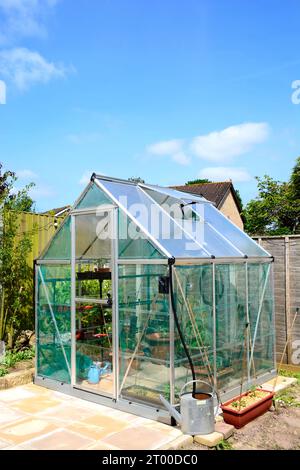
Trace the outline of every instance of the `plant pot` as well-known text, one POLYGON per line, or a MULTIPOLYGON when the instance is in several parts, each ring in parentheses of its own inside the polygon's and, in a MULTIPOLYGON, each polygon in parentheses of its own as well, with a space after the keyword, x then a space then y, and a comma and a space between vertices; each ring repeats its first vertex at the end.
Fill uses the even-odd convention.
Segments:
POLYGON ((230 406, 233 402, 238 401, 242 398, 248 395, 251 392, 246 392, 241 395, 230 400, 221 405, 223 413, 223 417, 225 422, 234 426, 239 429, 254 419, 268 411, 272 404, 274 393, 263 389, 258 390, 267 393, 263 398, 258 398, 256 402, 239 410, 238 409, 234 409, 230 406))
POLYGON ((166 360, 169 358, 170 344, 170 338, 168 334, 166 335, 161 335, 161 333, 151 333, 153 334, 146 335, 146 339, 151 349, 151 356, 155 359, 166 360))

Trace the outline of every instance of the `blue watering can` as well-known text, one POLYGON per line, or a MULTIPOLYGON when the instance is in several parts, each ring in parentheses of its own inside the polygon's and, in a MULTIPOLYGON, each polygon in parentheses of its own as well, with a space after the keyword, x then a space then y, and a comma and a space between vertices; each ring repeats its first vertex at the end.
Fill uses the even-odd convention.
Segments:
POLYGON ((110 362, 105 362, 103 368, 102 366, 101 368, 99 363, 93 363, 90 367, 88 373, 88 382, 92 384, 98 384, 100 380, 101 376, 102 376, 107 372, 109 372, 111 366, 110 362))
POLYGON ((101 373, 101 369, 99 368, 97 364, 92 364, 89 369, 88 374, 88 382, 91 384, 98 384, 100 380, 101 373))

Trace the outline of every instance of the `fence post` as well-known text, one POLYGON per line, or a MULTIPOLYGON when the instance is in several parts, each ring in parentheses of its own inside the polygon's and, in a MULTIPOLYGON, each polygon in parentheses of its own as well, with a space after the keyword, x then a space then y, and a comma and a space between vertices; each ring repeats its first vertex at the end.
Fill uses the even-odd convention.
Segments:
POLYGON ((287 363, 289 364, 291 361, 291 348, 290 325, 290 270, 289 241, 289 237, 285 235, 284 245, 285 243, 285 301, 285 316, 286 330, 287 352, 287 363))

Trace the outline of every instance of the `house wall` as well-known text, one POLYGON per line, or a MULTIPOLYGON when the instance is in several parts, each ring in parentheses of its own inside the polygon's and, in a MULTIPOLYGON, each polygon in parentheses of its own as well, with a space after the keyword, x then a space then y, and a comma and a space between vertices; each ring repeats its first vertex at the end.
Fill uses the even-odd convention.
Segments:
POLYGON ((243 222, 238 209, 234 198, 231 192, 230 192, 226 198, 222 205, 219 209, 222 213, 236 225, 241 229, 243 230, 244 228, 243 222))

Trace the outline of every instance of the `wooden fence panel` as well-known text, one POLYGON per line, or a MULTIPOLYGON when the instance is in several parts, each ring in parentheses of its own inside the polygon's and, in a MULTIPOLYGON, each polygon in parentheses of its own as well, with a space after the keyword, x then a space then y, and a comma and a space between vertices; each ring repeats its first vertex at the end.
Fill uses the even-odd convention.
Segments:
POLYGON ((255 238, 264 248, 274 256, 274 286, 275 308, 276 344, 276 358, 279 363, 286 343, 288 341, 286 352, 283 359, 285 363, 293 364, 293 347, 295 340, 300 340, 300 311, 292 330, 291 329, 297 306, 300 308, 300 236, 267 237, 255 238))
POLYGON ((20 234, 25 233, 31 234, 32 244, 32 248, 31 252, 27 258, 29 266, 33 266, 34 259, 38 257, 47 245, 61 223, 65 219, 62 217, 57 217, 50 215, 39 214, 24 212, 20 214, 19 231, 20 234))

